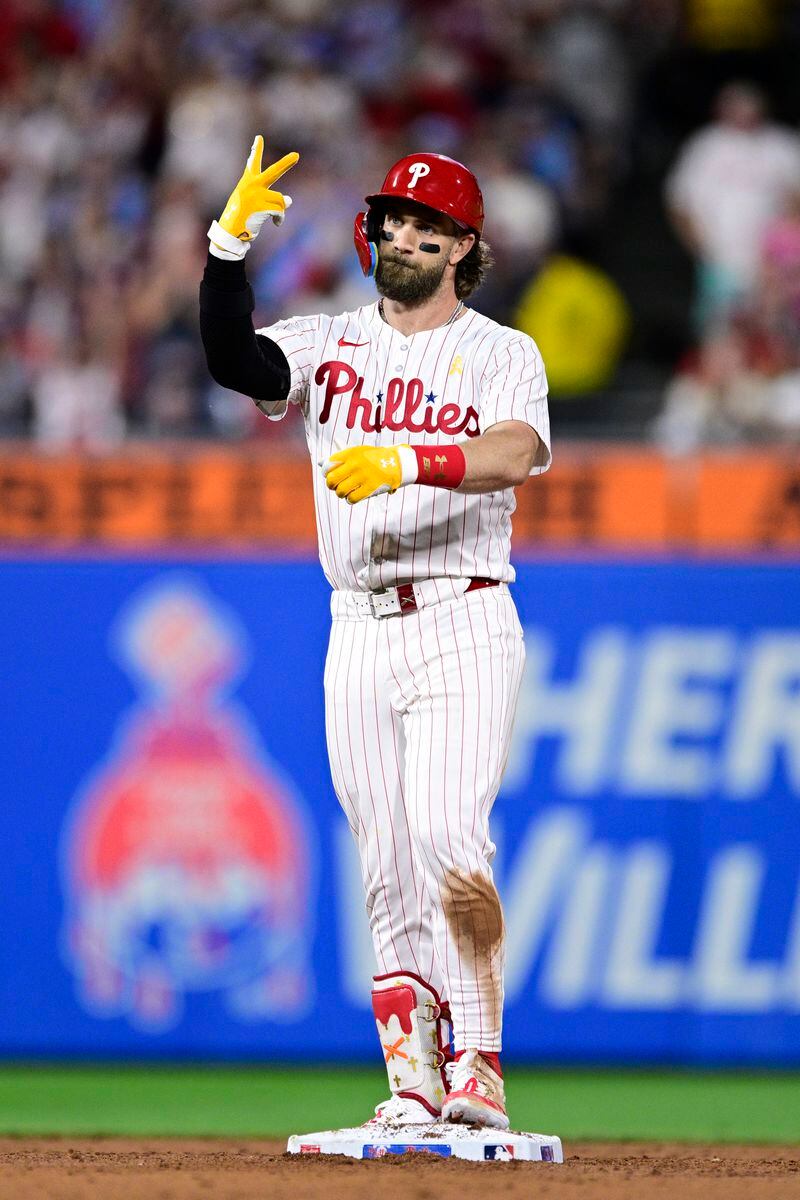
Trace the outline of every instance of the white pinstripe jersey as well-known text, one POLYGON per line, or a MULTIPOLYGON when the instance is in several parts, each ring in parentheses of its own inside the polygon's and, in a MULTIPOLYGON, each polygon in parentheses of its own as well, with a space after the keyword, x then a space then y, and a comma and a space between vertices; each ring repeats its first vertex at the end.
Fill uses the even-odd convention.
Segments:
POLYGON ((375 303, 344 314, 291 318, 257 331, 279 344, 291 367, 291 389, 287 401, 259 405, 272 420, 285 415, 289 401, 300 405, 312 462, 320 558, 328 581, 337 589, 373 590, 442 576, 491 578, 511 582, 516 577, 510 562, 511 516, 515 507, 514 488, 477 495, 413 484, 350 506, 328 489, 318 465, 337 449, 352 445, 449 444, 466 441, 501 421, 518 420, 531 425, 539 435, 540 447, 531 475, 545 471, 550 464, 546 377, 540 353, 531 338, 468 309, 454 323, 411 335, 402 334, 383 320, 375 303))

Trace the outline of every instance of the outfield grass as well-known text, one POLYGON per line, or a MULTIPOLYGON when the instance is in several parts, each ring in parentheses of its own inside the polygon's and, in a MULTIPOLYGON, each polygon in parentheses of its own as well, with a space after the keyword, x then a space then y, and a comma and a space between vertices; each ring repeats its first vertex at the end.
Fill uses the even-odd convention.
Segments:
MULTIPOLYGON (((15 1065, 0 1068, 0 1134, 276 1136, 360 1123, 368 1117, 375 1103, 386 1096, 385 1078, 381 1071, 350 1068, 266 1068, 127 1066, 65 1067, 15 1065)), ((516 1068, 509 1072, 507 1091, 513 1127, 558 1134, 567 1139, 632 1139, 786 1142, 800 1142, 800 1076, 793 1074, 686 1073, 682 1072, 538 1071, 516 1068)))

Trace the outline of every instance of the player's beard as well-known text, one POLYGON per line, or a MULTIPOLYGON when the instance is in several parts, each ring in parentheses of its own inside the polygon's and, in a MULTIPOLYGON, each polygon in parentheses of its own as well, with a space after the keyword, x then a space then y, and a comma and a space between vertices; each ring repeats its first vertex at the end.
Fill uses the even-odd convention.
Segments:
POLYGON ((441 284, 447 263, 444 259, 428 268, 417 264, 408 264, 400 260, 381 256, 378 261, 375 277, 376 287, 380 294, 388 299, 410 304, 418 304, 429 300, 436 292, 441 284))

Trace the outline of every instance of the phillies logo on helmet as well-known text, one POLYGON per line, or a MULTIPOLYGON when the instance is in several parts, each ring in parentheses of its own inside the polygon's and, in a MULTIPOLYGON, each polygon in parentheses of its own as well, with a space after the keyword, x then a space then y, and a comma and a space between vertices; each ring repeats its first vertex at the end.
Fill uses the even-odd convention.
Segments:
POLYGON ((419 180, 430 174, 431 168, 427 163, 418 161, 411 164, 408 169, 410 177, 409 188, 411 191, 415 188, 419 180))
POLYGON ((294 1020, 306 1014, 313 986, 310 967, 311 857, 307 823, 291 786, 269 762, 245 714, 225 693, 245 662, 245 640, 228 612, 188 580, 172 578, 159 583, 130 602, 117 629, 113 647, 146 694, 122 722, 110 753, 83 786, 69 815, 62 842, 65 894, 64 952, 76 979, 79 1003, 95 1017, 122 1017, 146 1033, 157 1033, 178 1025, 191 993, 217 993, 231 1018, 294 1020))

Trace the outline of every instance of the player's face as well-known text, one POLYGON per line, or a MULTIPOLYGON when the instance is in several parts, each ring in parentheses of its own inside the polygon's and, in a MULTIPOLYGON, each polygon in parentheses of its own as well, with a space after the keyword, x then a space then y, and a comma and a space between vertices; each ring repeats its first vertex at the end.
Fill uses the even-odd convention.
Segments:
POLYGON ((441 285, 456 238, 452 236, 452 223, 446 218, 439 218, 422 209, 410 207, 389 209, 385 215, 375 278, 378 291, 389 299, 409 303, 421 303, 431 298, 441 285), (421 249, 420 246, 438 247, 437 251, 421 249))

